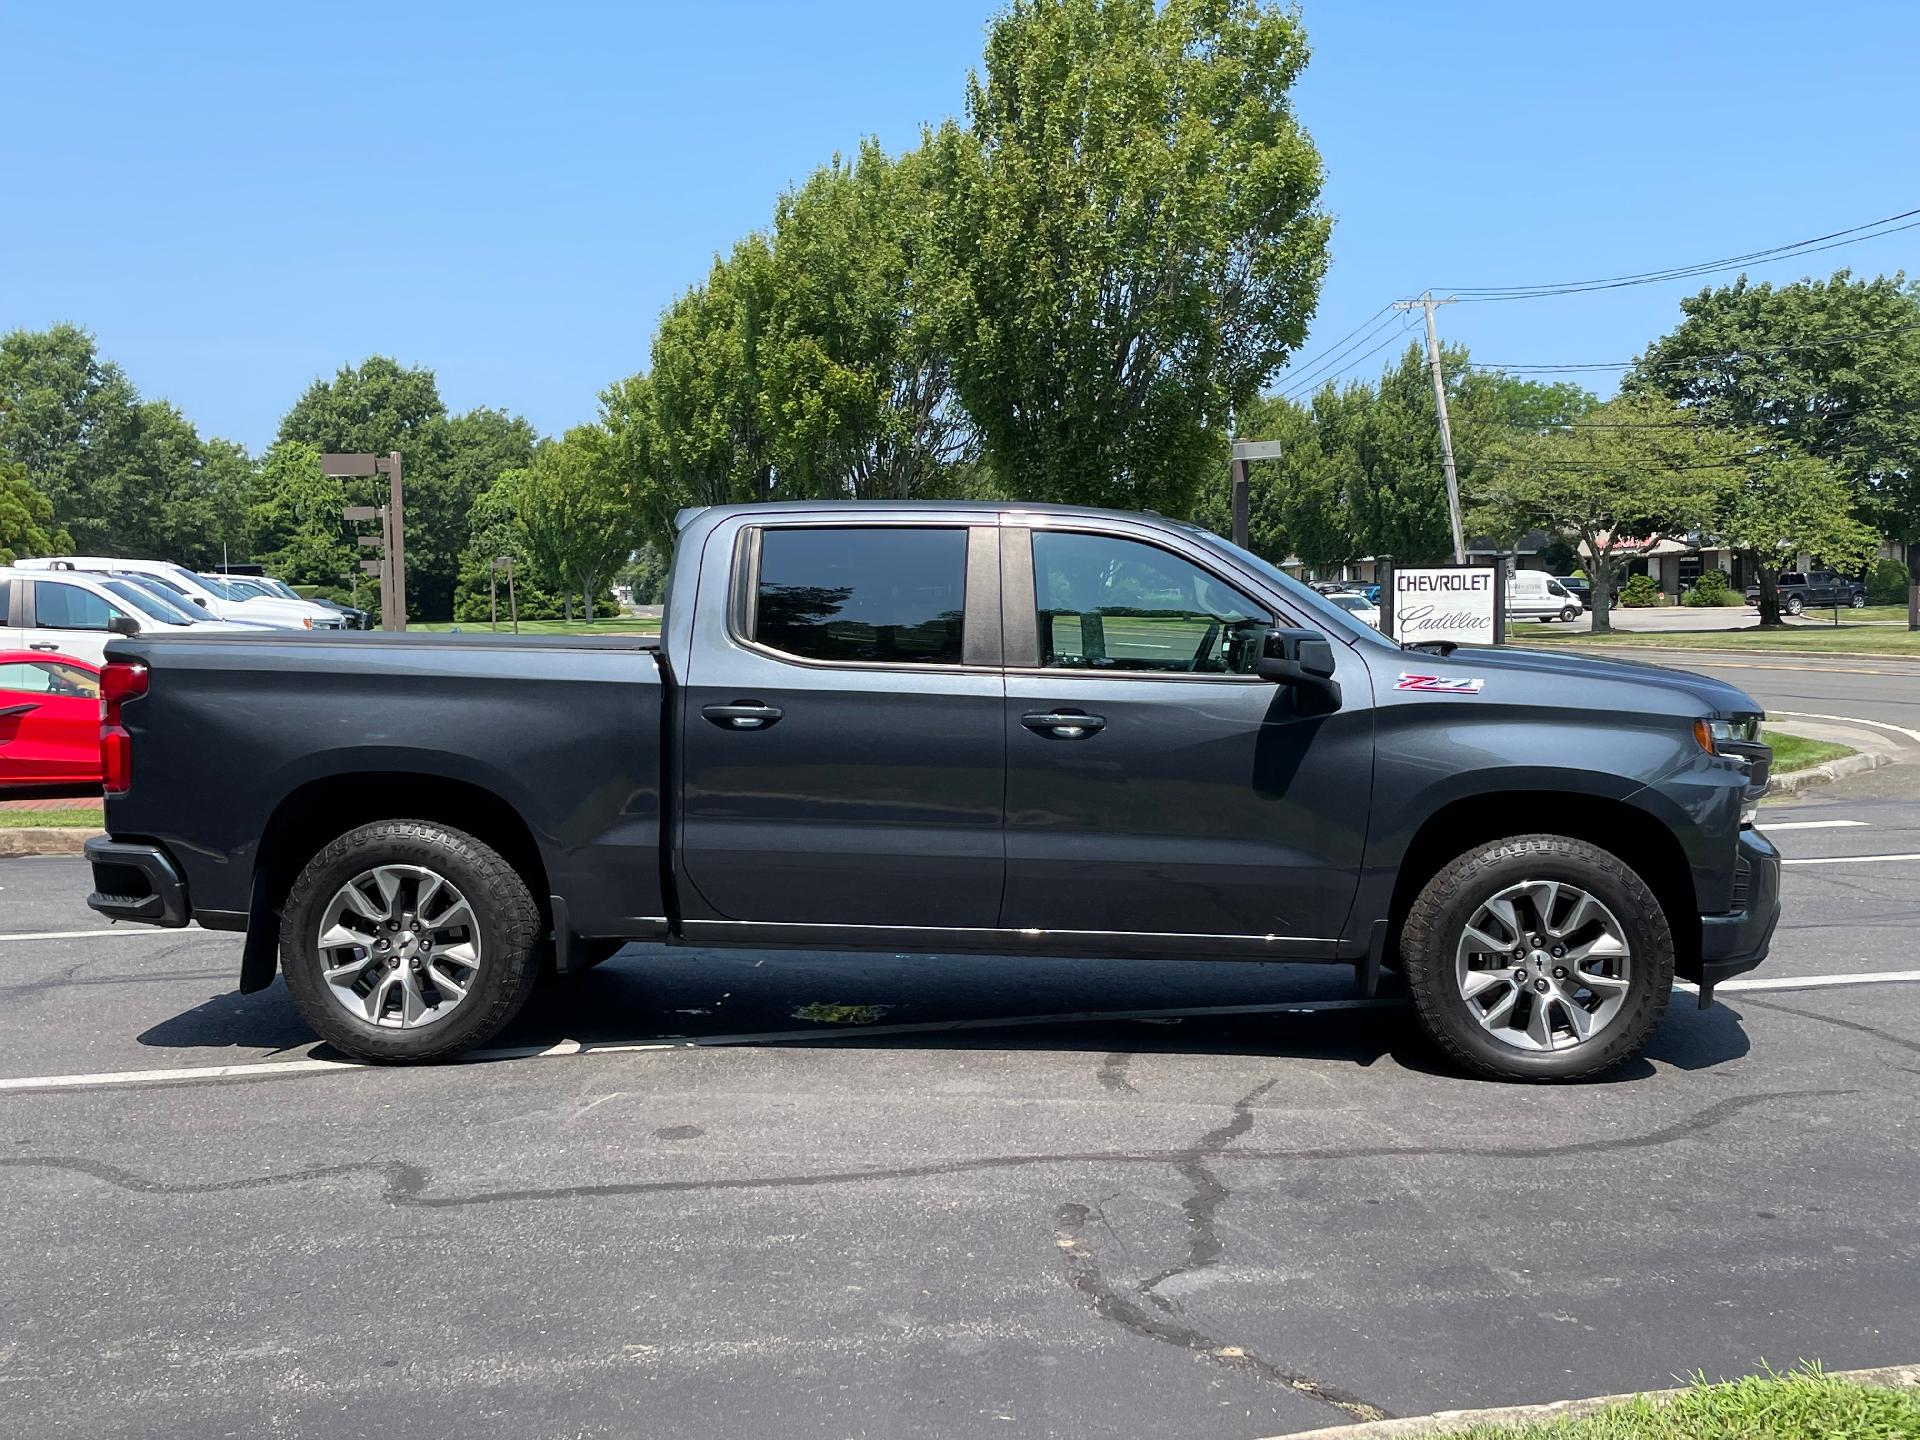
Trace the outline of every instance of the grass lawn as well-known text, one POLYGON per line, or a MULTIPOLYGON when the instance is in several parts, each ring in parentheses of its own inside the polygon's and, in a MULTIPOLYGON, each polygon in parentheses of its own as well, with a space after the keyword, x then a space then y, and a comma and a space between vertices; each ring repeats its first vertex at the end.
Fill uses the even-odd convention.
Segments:
POLYGON ((1586 1416, 1513 1425, 1487 1425, 1443 1432, 1441 1440, 1815 1440, 1909 1440, 1920 1435, 1920 1391, 1865 1386, 1809 1371, 1781 1376, 1759 1376, 1717 1386, 1701 1384, 1668 1399, 1635 1398, 1586 1416))
MULTIPOLYGON (((590 624, 583 620, 521 620, 520 633, 524 635, 579 635, 658 634, 659 619, 651 617, 600 618, 590 624)), ((461 633, 491 634, 487 621, 445 623, 411 623, 408 630, 432 633, 447 633, 457 630, 461 633)), ((511 626, 504 615, 499 623, 498 634, 512 634, 511 626)))
POLYGON ((1612 632, 1596 635, 1568 631, 1555 626, 1521 623, 1511 628, 1515 643, 1555 642, 1580 647, 1800 651, 1845 654, 1871 653, 1920 656, 1920 632, 1875 625, 1850 625, 1844 622, 1839 626, 1798 626, 1763 631, 1753 627, 1733 630, 1662 632, 1612 632))
POLYGON ((83 827, 97 829, 103 824, 103 812, 99 806, 55 809, 12 809, 0 808, 0 829, 83 827))
POLYGON ((1771 730, 1763 730, 1761 738, 1773 751, 1773 773, 1783 773, 1804 769, 1854 753, 1850 747, 1832 742, 1815 740, 1771 730))

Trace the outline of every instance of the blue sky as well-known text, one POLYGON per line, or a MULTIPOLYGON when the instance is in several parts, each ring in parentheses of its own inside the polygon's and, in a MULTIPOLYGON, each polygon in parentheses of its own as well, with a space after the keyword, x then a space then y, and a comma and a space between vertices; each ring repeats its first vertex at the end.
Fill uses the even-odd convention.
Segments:
MULTIPOLYGON (((920 123, 957 113, 994 4, 962 0, 580 5, 31 4, 0 2, 0 129, 8 138, 0 229, 0 329, 70 320, 91 328, 147 396, 173 399, 202 430, 261 447, 308 382, 375 351, 434 368, 448 406, 504 405, 551 433, 591 416, 600 387, 643 366, 658 312, 740 234, 767 221, 778 191, 868 133, 895 150, 915 143, 920 123)), ((1758 249, 1920 206, 1920 113, 1912 102, 1920 4, 1882 3, 1372 3, 1309 0, 1303 10, 1315 53, 1297 102, 1325 157, 1334 257, 1305 358, 1351 331, 1383 303, 1426 287, 1544 282, 1634 271, 1758 249)), ((1442 332, 1490 362, 1537 363, 1625 360, 1672 323, 1693 282, 1442 311, 1442 332)), ((1866 272, 1919 267, 1920 230, 1754 273, 1779 280, 1844 262, 1866 272)))

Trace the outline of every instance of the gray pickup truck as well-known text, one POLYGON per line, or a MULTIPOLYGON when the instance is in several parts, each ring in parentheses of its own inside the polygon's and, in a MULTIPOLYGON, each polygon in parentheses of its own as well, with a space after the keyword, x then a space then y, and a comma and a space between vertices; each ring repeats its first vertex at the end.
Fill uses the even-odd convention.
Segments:
MULTIPOLYGON (((1783 613, 1797 615, 1807 608, 1863 608, 1868 601, 1864 582, 1850 579, 1833 571, 1813 570, 1808 572, 1787 571, 1780 574, 1776 582, 1778 602, 1783 613)), ((1745 598, 1748 605, 1758 607, 1761 596, 1758 584, 1747 586, 1745 598)))
POLYGON ((103 684, 108 835, 91 842, 95 910, 120 919, 246 931, 240 990, 263 989, 279 969, 312 1029, 347 1053, 382 1061, 443 1060, 488 1039, 518 1012, 543 968, 585 969, 628 943, 1327 962, 1354 966, 1367 992, 1398 970, 1434 1043, 1469 1071, 1521 1080, 1595 1075, 1639 1049, 1662 1016, 1676 974, 1710 989, 1763 959, 1778 916, 1778 853, 1751 824, 1771 764, 1752 699, 1720 681, 1646 666, 1505 649, 1403 649, 1253 555, 1197 527, 1148 515, 1017 505, 793 503, 682 514, 661 638, 612 641, 344 634, 114 639, 103 684))

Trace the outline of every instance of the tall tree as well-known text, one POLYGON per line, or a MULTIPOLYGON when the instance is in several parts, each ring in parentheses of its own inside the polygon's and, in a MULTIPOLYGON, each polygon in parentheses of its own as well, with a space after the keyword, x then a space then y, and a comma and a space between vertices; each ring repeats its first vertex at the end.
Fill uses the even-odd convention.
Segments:
POLYGON ((1626 382, 1628 388, 1661 393, 1721 426, 1761 432, 1776 452, 1793 451, 1830 462, 1851 487, 1857 517, 1892 537, 1920 546, 1920 286, 1899 274, 1863 280, 1842 269, 1825 281, 1806 280, 1777 287, 1740 280, 1682 301, 1682 323, 1648 348, 1626 382))
POLYGON ((1836 463, 1788 448, 1751 444, 1743 458, 1743 468, 1725 498, 1717 527, 1726 541, 1748 558, 1758 578, 1761 627, 1782 626, 1777 585, 1781 571, 1796 567, 1802 554, 1846 574, 1865 570, 1878 546, 1875 530, 1851 517, 1847 476, 1836 463))
POLYGON ((662 478, 662 490, 686 505, 777 499, 774 443, 765 371, 772 300, 772 249, 766 237, 757 233, 738 243, 728 257, 717 259, 705 283, 681 296, 664 314, 653 342, 647 388, 654 461, 662 478))
MULTIPOLYGON (((449 420, 432 371, 375 355, 358 366, 343 366, 332 380, 315 381, 282 419, 278 440, 305 445, 319 452, 376 453, 398 451, 402 454, 405 503, 408 610, 415 618, 446 619, 451 615, 460 552, 466 541, 466 505, 471 499, 459 493, 450 470, 449 420)), ((348 483, 346 503, 385 503, 385 476, 348 483)))
POLYGON ((1683 533, 1714 521, 1739 467, 1739 446, 1657 396, 1624 395, 1568 425, 1536 434, 1521 433, 1486 458, 1476 475, 1474 523, 1508 535, 1536 526, 1575 535, 1593 581, 1593 628, 1597 634, 1611 630, 1608 598, 1618 569, 1632 544, 1658 534, 1683 533))
POLYGON ((864 499, 950 494, 952 467, 971 458, 971 430, 953 392, 951 365, 941 339, 941 277, 929 230, 941 196, 934 165, 923 151, 893 161, 870 139, 850 164, 837 159, 780 202, 774 226, 767 398, 782 489, 803 494, 864 499))
POLYGON ((530 468, 515 473, 505 482, 528 556, 565 591, 582 597, 586 620, 594 619, 594 596, 634 550, 636 513, 633 497, 621 483, 610 436, 601 426, 575 426, 560 440, 540 447, 530 468))
POLYGON ((1187 511, 1208 472, 1224 460, 1224 425, 1300 342, 1324 272, 1330 221, 1318 208, 1321 159, 1293 114, 1290 91, 1308 55, 1297 13, 1242 0, 1017 0, 992 25, 982 77, 968 83, 969 133, 948 127, 927 142, 949 197, 937 233, 952 278, 948 325, 957 385, 1001 484, 1024 497, 1187 511))
POLYGON ((25 466, 16 461, 0 462, 0 565, 10 565, 15 559, 54 552, 71 546, 71 538, 54 524, 52 503, 34 484, 25 466))
POLYGON ((118 519, 115 488, 110 483, 124 459, 136 423, 137 393, 118 365, 99 356, 92 334, 63 323, 44 331, 15 330, 0 337, 0 460, 19 464, 53 506, 53 522, 71 533, 70 543, 84 551, 111 550, 118 519))
POLYGON ((365 588, 354 584, 360 559, 370 553, 359 548, 341 512, 350 501, 345 481, 323 475, 319 449, 300 441, 279 441, 263 456, 254 480, 249 520, 254 555, 266 563, 271 572, 290 583, 365 588))

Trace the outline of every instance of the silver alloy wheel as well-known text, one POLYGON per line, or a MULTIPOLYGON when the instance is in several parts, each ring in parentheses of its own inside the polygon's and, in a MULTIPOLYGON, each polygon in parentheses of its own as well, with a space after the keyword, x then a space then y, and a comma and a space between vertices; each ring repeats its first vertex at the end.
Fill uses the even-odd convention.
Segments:
POLYGON ((483 946, 476 918, 468 901, 450 881, 425 867, 394 863, 366 870, 342 886, 323 910, 316 938, 324 977, 335 1000, 358 1020, 390 1028, 417 1028, 443 1021, 466 997, 479 973, 483 946))
POLYGON ((1631 952, 1623 927, 1611 910, 1594 896, 1568 882, 1542 879, 1507 886, 1481 904, 1465 927, 1457 945, 1455 970, 1458 989, 1470 1015, 1494 1038, 1517 1049, 1533 1051, 1565 1050, 1592 1040, 1611 1023, 1623 1007, 1631 981, 1631 952))

